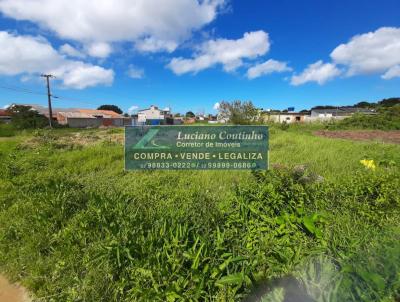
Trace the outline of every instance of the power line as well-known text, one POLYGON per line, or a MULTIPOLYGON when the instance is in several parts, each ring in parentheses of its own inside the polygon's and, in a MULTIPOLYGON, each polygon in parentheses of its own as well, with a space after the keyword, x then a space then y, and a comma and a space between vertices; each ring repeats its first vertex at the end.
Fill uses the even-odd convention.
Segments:
MULTIPOLYGON (((48 95, 47 93, 34 91, 26 88, 20 87, 16 87, 0 85, 0 88, 16 92, 28 94, 44 95, 48 95)), ((92 102, 89 102, 74 98, 67 97, 54 95, 55 94, 51 94, 51 97, 54 99, 71 101, 73 102, 85 104, 93 106, 98 106, 92 102)), ((101 101, 97 101, 95 102, 102 103, 100 102, 106 103, 108 102, 101 101)))
MULTIPOLYGON (((64 100, 73 102, 83 104, 94 106, 99 106, 93 103, 87 102, 85 99, 85 101, 78 99, 72 98, 61 96, 57 96, 55 97, 59 100, 64 100)), ((106 104, 106 102, 100 101, 95 100, 95 102, 102 103, 106 104)))
MULTIPOLYGON (((68 97, 55 95, 54 94, 50 94, 51 98, 53 99, 60 100, 64 100, 82 104, 84 104, 92 106, 99 106, 97 105, 101 103, 104 104, 110 103, 109 102, 101 100, 95 100, 88 102, 88 101, 75 98, 68 97), (98 104, 93 104, 96 103, 98 104)), ((16 92, 27 94, 43 95, 47 95, 48 97, 48 93, 40 92, 31 90, 26 88, 14 86, 10 86, 0 85, 0 89, 4 89, 16 92)), ((47 75, 41 75, 45 77, 47 75)), ((127 99, 129 98, 127 97, 123 97, 127 99)))
POLYGON ((46 95, 47 95, 46 93, 34 91, 25 88, 19 87, 15 87, 0 85, 0 88, 17 92, 25 93, 29 94, 46 95))

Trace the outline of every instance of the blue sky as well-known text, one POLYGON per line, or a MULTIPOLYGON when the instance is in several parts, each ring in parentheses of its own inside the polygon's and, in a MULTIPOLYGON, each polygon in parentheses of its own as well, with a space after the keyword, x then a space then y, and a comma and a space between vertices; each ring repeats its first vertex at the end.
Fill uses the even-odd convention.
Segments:
POLYGON ((400 96, 400 0, 367 1, 271 0, 224 1, 220 0, 136 0, 87 0, 0 0, 0 107, 14 102, 46 105, 45 86, 39 75, 43 72, 55 74, 58 78, 53 81, 54 106, 92 108, 105 103, 118 105, 124 110, 147 107, 152 104, 171 108, 175 112, 214 112, 214 104, 222 100, 252 100, 257 107, 283 109, 293 106, 298 110, 318 105, 347 105, 363 100, 374 101, 389 97, 400 96), (9 88, 34 92, 38 94, 15 91, 9 88))

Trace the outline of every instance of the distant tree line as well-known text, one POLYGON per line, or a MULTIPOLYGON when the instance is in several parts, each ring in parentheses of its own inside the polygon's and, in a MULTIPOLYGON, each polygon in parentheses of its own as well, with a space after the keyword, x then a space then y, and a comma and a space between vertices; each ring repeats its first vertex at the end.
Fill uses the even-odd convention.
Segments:
POLYGON ((362 108, 366 108, 373 109, 383 107, 392 107, 400 104, 400 98, 398 97, 392 97, 394 98, 390 98, 384 99, 375 103, 373 102, 362 101, 355 104, 351 106, 329 106, 331 105, 325 106, 316 106, 312 108, 311 109, 311 110, 322 109, 329 109, 344 108, 349 107, 362 108))
POLYGON ((400 104, 400 98, 387 98, 389 99, 384 99, 376 103, 372 103, 364 101, 358 103, 353 106, 357 107, 362 108, 367 108, 386 107, 392 107, 400 104))

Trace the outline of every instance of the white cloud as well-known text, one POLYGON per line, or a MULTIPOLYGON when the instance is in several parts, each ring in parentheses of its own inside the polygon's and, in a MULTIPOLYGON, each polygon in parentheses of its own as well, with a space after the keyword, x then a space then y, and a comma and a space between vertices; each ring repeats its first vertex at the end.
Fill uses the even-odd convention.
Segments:
POLYGON ((38 78, 37 77, 32 75, 33 74, 25 75, 27 74, 23 75, 20 77, 20 81, 24 83, 27 82, 36 80, 37 82, 38 78))
POLYGON ((291 79, 291 85, 297 86, 309 82, 316 82, 321 85, 330 80, 341 74, 341 72, 334 64, 328 63, 324 63, 321 60, 309 65, 301 74, 297 75, 293 75, 291 79))
POLYGON ((173 58, 168 66, 174 73, 179 75, 190 72, 195 73, 204 69, 211 67, 216 64, 222 64, 225 71, 232 71, 239 67, 243 64, 243 59, 252 59, 265 54, 269 51, 270 45, 268 33, 261 31, 257 31, 253 32, 244 33, 244 37, 236 40, 223 39, 211 40, 204 43, 199 47, 198 51, 193 58, 189 59, 181 58, 173 58))
POLYGON ((140 68, 138 68, 132 65, 130 65, 128 70, 127 73, 128 76, 134 79, 140 79, 144 77, 144 70, 140 68))
POLYGON ((314 81, 322 84, 331 79, 339 75, 342 71, 336 65, 341 65, 345 67, 347 76, 352 76, 362 74, 382 74, 381 78, 387 80, 400 76, 400 28, 388 27, 382 27, 375 31, 359 35, 352 37, 348 43, 342 44, 335 48, 330 55, 333 62, 324 64, 321 60, 308 66, 301 74, 292 76, 291 85, 300 85, 310 81, 314 81))
POLYGON ((168 41, 166 40, 156 39, 152 37, 151 37, 146 38, 141 40, 138 40, 135 44, 135 48, 143 52, 152 52, 165 51, 169 53, 173 52, 178 46, 177 42, 176 42, 172 40, 168 41))
POLYGON ((390 73, 388 70, 400 64, 400 28, 387 27, 383 27, 376 30, 377 31, 354 36, 348 43, 342 44, 335 48, 331 54, 332 60, 337 64, 341 64, 348 67, 347 75, 350 76, 358 74, 370 74, 387 72, 389 76, 384 76, 384 78, 390 78, 390 73))
POLYGON ((388 80, 396 77, 400 77, 400 65, 397 65, 392 67, 383 75, 382 76, 383 79, 388 80))
POLYGON ((99 66, 95 66, 87 64, 80 64, 65 72, 62 76, 63 80, 63 84, 67 87, 72 87, 78 89, 83 89, 89 87, 95 86, 99 84, 108 85, 112 84, 114 77, 114 72, 111 70, 105 69, 99 66))
POLYGON ((69 44, 64 44, 59 48, 59 52, 62 54, 66 55, 70 57, 81 58, 85 58, 85 54, 80 51, 69 44))
POLYGON ((59 55, 55 49, 42 38, 26 36, 18 36, 12 35, 4 31, 0 31, 0 73, 6 75, 15 75, 25 73, 29 73, 44 72, 64 62, 63 57, 59 55))
POLYGON ((71 88, 81 89, 92 86, 104 84, 107 85, 112 83, 114 75, 113 71, 102 67, 73 60, 69 60, 59 53, 45 40, 39 37, 13 35, 4 31, 0 31, 0 74, 12 76, 15 75, 38 75, 42 73, 53 73, 58 79, 62 80, 64 86, 71 88))
POLYGON ((92 43, 87 46, 86 49, 88 54, 93 57, 104 58, 108 57, 111 53, 112 52, 112 48, 110 44, 102 42, 95 42, 97 43, 92 43))
POLYGON ((247 70, 247 76, 249 79, 253 79, 259 77, 263 75, 270 74, 274 72, 283 72, 290 71, 293 69, 289 67, 288 67, 286 62, 282 62, 271 59, 270 59, 265 62, 260 64, 257 64, 247 70))
POLYGON ((10 107, 10 104, 5 104, 7 105, 4 105, 2 109, 6 110, 7 109, 10 107))
POLYGON ((128 110, 128 113, 131 114, 133 114, 139 107, 135 105, 131 106, 128 110))
POLYGON ((163 50, 172 50, 177 45, 189 38, 192 32, 201 28, 215 19, 219 10, 224 4, 224 0, 134 0, 121 0, 117 1, 103 0, 34 0, 0 0, 0 11, 7 16, 19 20, 26 20, 35 23, 44 28, 52 31, 62 38, 78 41, 84 44, 99 43, 110 43, 124 41, 139 42, 139 49, 148 51, 163 50))
POLYGON ((216 102, 213 107, 214 110, 219 110, 220 106, 220 103, 218 102, 216 102))

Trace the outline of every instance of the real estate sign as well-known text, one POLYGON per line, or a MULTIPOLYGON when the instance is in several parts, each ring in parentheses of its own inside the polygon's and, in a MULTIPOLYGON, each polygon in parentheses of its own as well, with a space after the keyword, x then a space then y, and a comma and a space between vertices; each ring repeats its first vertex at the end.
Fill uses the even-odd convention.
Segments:
POLYGON ((171 170, 179 170, 198 169, 202 170, 213 169, 243 169, 247 170, 268 169, 268 126, 135 126, 125 128, 125 170, 152 170, 156 169, 171 170))

